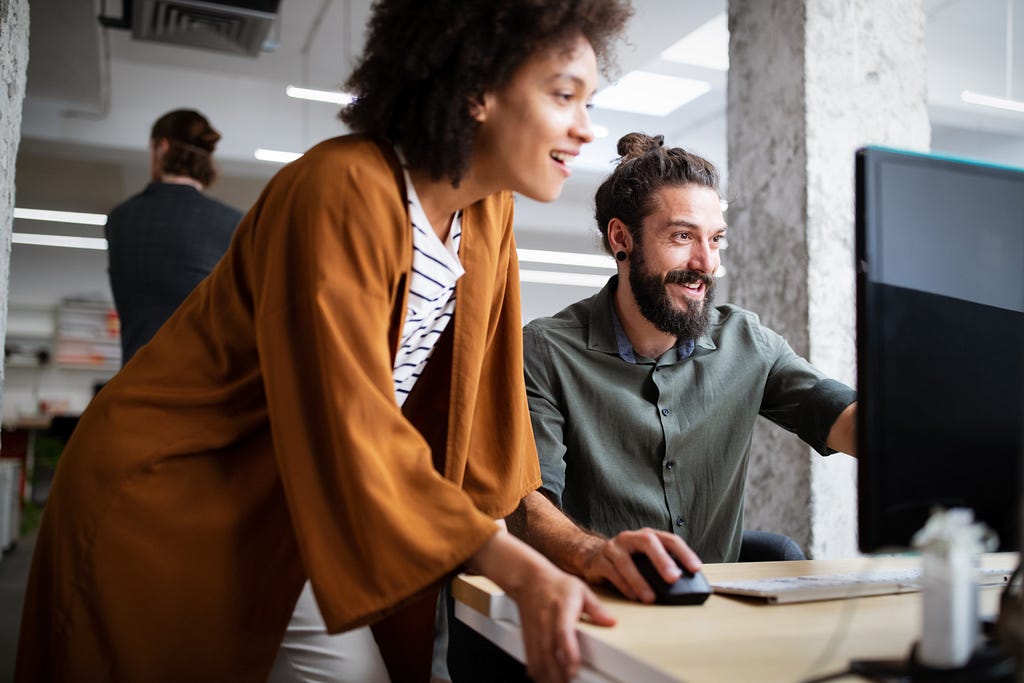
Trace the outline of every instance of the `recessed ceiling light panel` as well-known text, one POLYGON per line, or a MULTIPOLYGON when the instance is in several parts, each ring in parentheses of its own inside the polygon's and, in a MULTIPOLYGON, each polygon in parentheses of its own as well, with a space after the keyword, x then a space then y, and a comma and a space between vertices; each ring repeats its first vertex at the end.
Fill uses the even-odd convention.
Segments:
POLYGON ((599 92, 594 98, 594 105, 601 108, 655 116, 664 116, 708 92, 711 88, 709 83, 693 79, 675 77, 640 71, 634 71, 627 74, 617 83, 599 92))
POLYGON ((684 64, 694 65, 726 72, 729 67, 729 36, 726 13, 722 13, 688 34, 660 54, 663 60, 684 64))

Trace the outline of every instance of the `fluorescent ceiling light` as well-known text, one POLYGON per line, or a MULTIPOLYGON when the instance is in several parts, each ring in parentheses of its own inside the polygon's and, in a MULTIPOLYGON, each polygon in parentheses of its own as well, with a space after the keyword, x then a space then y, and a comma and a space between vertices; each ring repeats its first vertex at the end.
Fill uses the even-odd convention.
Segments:
POLYGON ((329 91, 296 87, 289 84, 286 88, 286 95, 293 98, 325 102, 343 105, 347 105, 353 101, 354 97, 348 93, 336 91, 329 91))
POLYGON ((721 13, 684 37, 661 53, 661 58, 667 61, 704 67, 721 71, 727 71, 729 67, 729 36, 726 13, 721 13))
POLYGON ((107 216, 103 214, 63 211, 19 208, 15 207, 14 212, 14 218, 23 219, 102 226, 106 224, 107 216))
POLYGON ((607 109, 658 116, 666 115, 709 91, 712 87, 707 82, 640 71, 634 71, 627 74, 617 83, 597 93, 593 101, 596 106, 607 109))
POLYGON ((517 252, 518 257, 521 262, 541 263, 561 265, 566 265, 615 270, 616 268, 610 257, 601 255, 528 249, 519 248, 517 252))
POLYGON ((103 238, 98 238, 22 233, 12 233, 12 242, 16 244, 77 248, 97 250, 107 250, 107 240, 103 238))
POLYGON ((258 148, 254 154, 255 158, 262 161, 266 161, 278 163, 288 163, 297 159, 302 156, 302 153, 258 148))
POLYGON ((1024 113, 1024 101, 997 97, 973 92, 965 89, 961 94, 962 101, 974 104, 1012 111, 1020 113, 1024 113))
POLYGON ((521 282, 578 286, 597 288, 603 287, 608 282, 608 276, 562 272, 530 270, 521 270, 520 275, 521 282))

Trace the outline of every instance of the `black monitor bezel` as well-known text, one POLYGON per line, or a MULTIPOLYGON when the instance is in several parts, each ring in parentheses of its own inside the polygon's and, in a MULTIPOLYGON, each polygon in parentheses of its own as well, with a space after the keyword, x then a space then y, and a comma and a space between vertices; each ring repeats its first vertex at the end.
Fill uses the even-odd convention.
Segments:
MULTIPOLYGON (((1011 175, 1016 179, 1024 177, 1022 170, 927 154, 877 147, 867 147, 857 150, 855 157, 855 238, 857 375, 859 394, 857 429, 859 465, 858 470, 858 500, 859 546, 862 552, 877 552, 887 550, 906 550, 910 542, 907 529, 892 529, 892 521, 885 512, 894 501, 888 499, 883 480, 888 473, 876 443, 880 441, 871 426, 878 423, 871 411, 879 409, 872 393, 873 379, 886 371, 871 345, 878 343, 873 336, 871 316, 879 308, 876 301, 871 299, 872 267, 869 241, 875 228, 870 187, 880 164, 896 162, 922 163, 937 167, 948 165, 957 169, 986 174, 1011 175)), ((1016 528, 1012 538, 1001 538, 1001 550, 1017 549, 1021 546, 1020 531, 1016 528)), ((1024 449, 1024 435, 1019 441, 1024 449)), ((1024 424, 1024 404, 1021 420, 1024 424)), ((1020 491, 1019 471, 1017 486, 1020 491)))

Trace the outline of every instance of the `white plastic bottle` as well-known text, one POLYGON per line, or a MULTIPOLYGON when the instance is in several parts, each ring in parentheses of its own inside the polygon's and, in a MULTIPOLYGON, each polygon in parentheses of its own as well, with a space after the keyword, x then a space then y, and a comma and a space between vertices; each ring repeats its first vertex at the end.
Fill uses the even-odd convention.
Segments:
POLYGON ((979 554, 985 550, 986 539, 992 537, 984 525, 974 522, 972 510, 955 508, 934 512, 926 524, 914 537, 913 545, 922 551, 922 625, 917 657, 920 663, 929 667, 946 669, 964 666, 970 659, 978 644, 980 636, 977 578, 979 554))

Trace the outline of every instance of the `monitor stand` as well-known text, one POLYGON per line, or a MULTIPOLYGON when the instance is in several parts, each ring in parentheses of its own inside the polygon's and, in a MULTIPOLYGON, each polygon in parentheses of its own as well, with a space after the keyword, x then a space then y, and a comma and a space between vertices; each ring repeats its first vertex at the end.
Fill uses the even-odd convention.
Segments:
POLYGON ((1016 683, 1016 671, 1015 660, 1006 653, 992 637, 984 635, 981 643, 965 665, 952 668, 933 668, 920 663, 917 659, 917 643, 913 646, 907 658, 902 660, 852 660, 848 672, 875 681, 909 680, 913 683, 923 682, 950 683, 1016 683))

